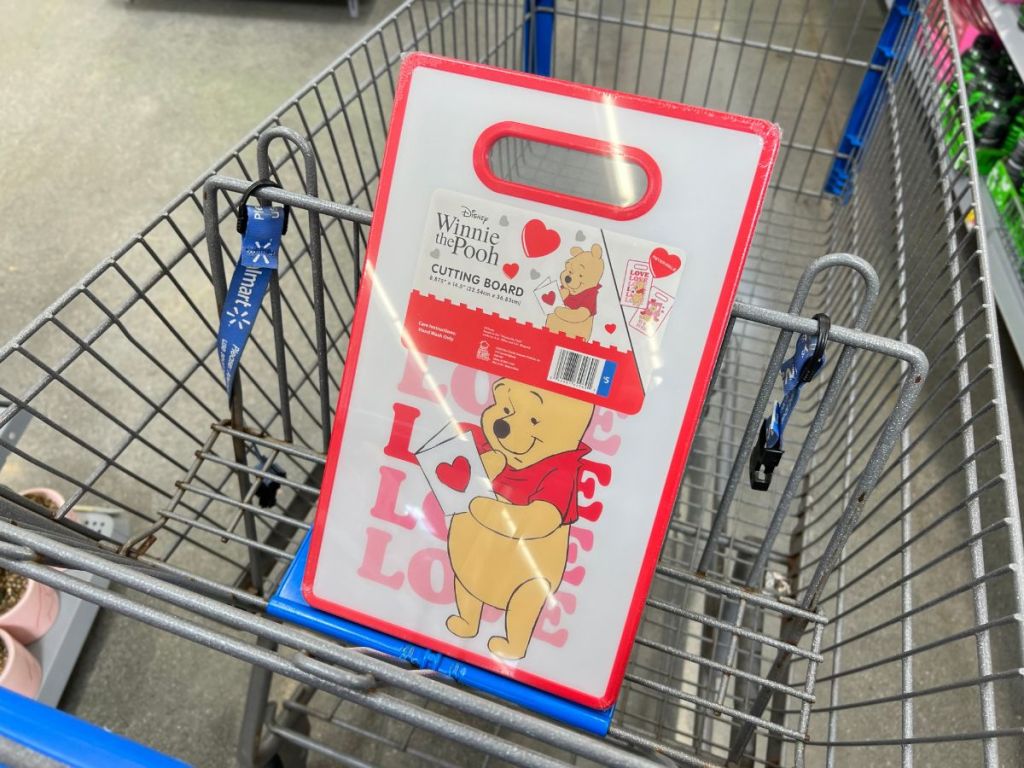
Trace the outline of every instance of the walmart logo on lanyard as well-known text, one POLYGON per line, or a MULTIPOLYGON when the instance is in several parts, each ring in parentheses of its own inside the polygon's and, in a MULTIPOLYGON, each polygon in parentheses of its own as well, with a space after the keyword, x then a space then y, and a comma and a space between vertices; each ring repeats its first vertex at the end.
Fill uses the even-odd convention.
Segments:
POLYGON ((230 395, 241 356, 250 335, 272 275, 278 269, 278 254, 281 238, 287 232, 288 208, 245 204, 249 197, 259 189, 279 185, 268 181, 260 181, 253 184, 246 192, 239 207, 236 229, 242 236, 241 253, 225 297, 218 333, 218 352, 226 389, 230 395))

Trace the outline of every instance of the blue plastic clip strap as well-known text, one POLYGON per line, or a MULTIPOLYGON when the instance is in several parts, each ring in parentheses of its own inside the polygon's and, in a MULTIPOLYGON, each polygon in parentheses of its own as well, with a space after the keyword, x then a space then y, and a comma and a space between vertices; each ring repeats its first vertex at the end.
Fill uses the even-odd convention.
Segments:
POLYGON ((226 389, 230 395, 242 354, 250 335, 272 275, 278 269, 278 254, 281 238, 287 230, 288 209, 269 206, 250 206, 245 203, 248 197, 260 188, 279 185, 262 179, 248 188, 239 207, 237 229, 242 236, 241 252, 224 301, 218 333, 218 352, 226 389))
POLYGON ((815 337, 803 334, 798 337, 794 355, 783 363, 780 370, 783 383, 783 398, 775 404, 770 416, 763 422, 756 446, 750 457, 750 481, 752 489, 764 491, 770 487, 773 473, 784 453, 782 441, 787 423, 799 400, 802 387, 816 377, 826 362, 825 352, 831 327, 830 318, 824 312, 814 316, 818 323, 818 331, 815 337))

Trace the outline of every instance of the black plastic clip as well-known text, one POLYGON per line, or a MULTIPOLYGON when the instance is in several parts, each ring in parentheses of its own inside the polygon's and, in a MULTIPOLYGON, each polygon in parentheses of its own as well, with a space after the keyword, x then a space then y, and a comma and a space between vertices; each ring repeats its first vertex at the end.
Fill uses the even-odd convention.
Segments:
MULTIPOLYGON (((273 480, 268 477, 261 477, 255 490, 254 494, 260 507, 265 508, 273 507, 276 503, 277 493, 281 486, 280 482, 273 480)), ((285 470, 275 463, 270 465, 267 471, 270 474, 283 478, 287 477, 285 470)))
POLYGON ((830 317, 824 313, 819 313, 813 316, 818 323, 818 329, 815 349, 810 358, 807 359, 801 368, 799 378, 800 384, 805 384, 811 381, 821 368, 824 360, 825 351, 829 338, 831 326, 830 317))
MULTIPOLYGON (((252 183, 243 194, 241 201, 236 212, 236 230, 239 234, 244 236, 247 229, 248 220, 247 207, 247 202, 249 198, 260 190, 269 187, 282 189, 281 185, 269 179, 262 179, 252 183)), ((290 207, 286 205, 283 206, 284 212, 284 219, 281 232, 282 236, 287 233, 289 221, 290 207)))
POLYGON ((769 419, 765 417, 761 427, 756 445, 751 454, 749 465, 749 477, 752 490, 765 491, 769 489, 774 471, 782 459, 784 452, 781 447, 769 448, 766 443, 769 419))

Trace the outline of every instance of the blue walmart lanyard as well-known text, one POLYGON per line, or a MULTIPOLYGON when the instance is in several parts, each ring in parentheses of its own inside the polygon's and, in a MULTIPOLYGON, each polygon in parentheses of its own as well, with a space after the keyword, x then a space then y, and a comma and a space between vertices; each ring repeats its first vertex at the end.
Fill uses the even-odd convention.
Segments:
POLYGON ((241 357, 259 312, 262 301, 273 274, 278 269, 278 254, 281 238, 287 231, 289 208, 247 204, 248 197, 258 190, 267 187, 280 187, 276 183, 266 180, 254 182, 246 191, 238 208, 236 229, 242 236, 240 256, 226 294, 220 319, 217 346, 226 389, 230 395, 241 357))
POLYGON ((782 441, 785 428, 799 400, 802 387, 816 377, 826 362, 825 352, 831 325, 828 315, 820 313, 814 316, 819 326, 817 336, 803 334, 798 337, 794 355, 783 363, 780 369, 783 385, 783 398, 775 404, 769 417, 763 422, 756 446, 750 457, 750 486, 756 490, 768 490, 773 473, 784 453, 782 441))

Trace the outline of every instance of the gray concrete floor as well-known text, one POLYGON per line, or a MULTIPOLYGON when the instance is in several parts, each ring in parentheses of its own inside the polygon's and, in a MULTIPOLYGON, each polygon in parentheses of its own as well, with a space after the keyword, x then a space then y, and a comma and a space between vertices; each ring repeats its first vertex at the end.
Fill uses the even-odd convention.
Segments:
MULTIPOLYGON (((352 21, 340 0, 317 2, 246 0, 50 0, 42 4, 0 0, 0 170, 5 185, 0 197, 0 265, 4 311, 0 313, 0 339, 7 339, 98 261, 151 221, 152 216, 273 110, 395 6, 396 0, 365 1, 361 18, 352 21)), ((231 765, 247 676, 246 666, 131 621, 104 615, 99 621, 63 705, 72 712, 203 766, 231 765)), ((1024 440, 1024 373, 1005 334, 1001 335, 1012 429, 1017 440, 1024 440)), ((1024 476, 1024 453, 1015 452, 1018 477, 1024 476)))

